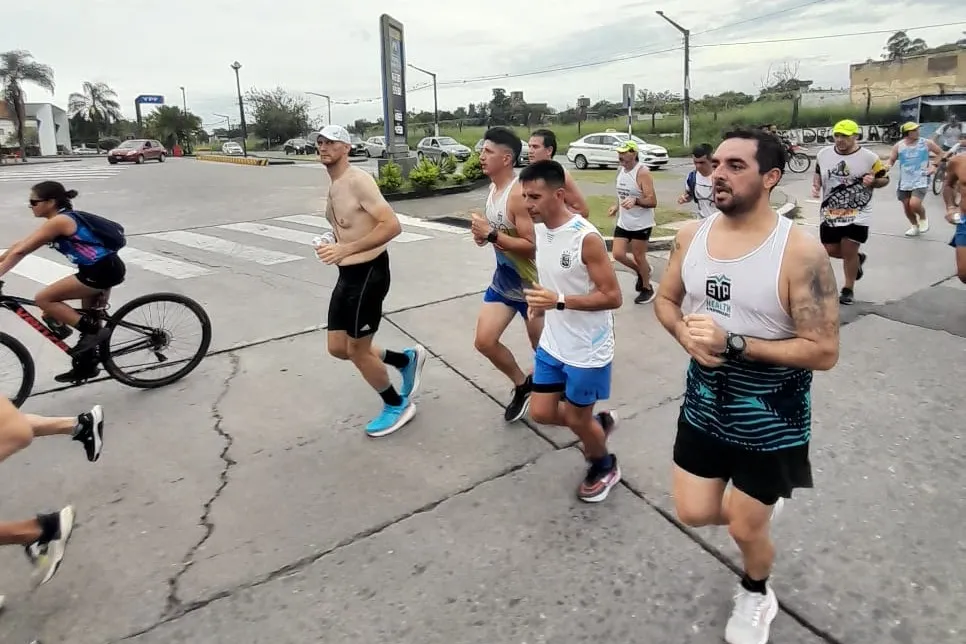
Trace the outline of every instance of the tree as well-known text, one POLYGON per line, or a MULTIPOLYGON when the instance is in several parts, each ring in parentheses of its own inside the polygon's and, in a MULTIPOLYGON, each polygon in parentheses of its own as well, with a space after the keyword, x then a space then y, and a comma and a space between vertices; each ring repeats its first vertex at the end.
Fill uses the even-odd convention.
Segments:
POLYGON ((642 89, 637 92, 635 104, 636 109, 640 111, 651 115, 652 121, 652 132, 656 131, 656 114, 665 112, 670 108, 678 105, 682 100, 680 96, 669 91, 654 92, 646 89, 642 89))
POLYGON ((493 88, 491 101, 489 102, 488 109, 489 117, 487 125, 504 125, 508 124, 511 114, 511 100, 504 88, 493 88))
POLYGON ((68 100, 68 113, 72 118, 77 117, 90 122, 93 126, 96 138, 100 139, 101 133, 106 131, 109 125, 121 118, 120 105, 117 100, 116 92, 103 82, 84 81, 82 88, 82 93, 72 93, 68 100))
POLYGON ((21 160, 26 163, 26 142, 25 137, 26 115, 24 83, 31 83, 53 94, 55 87, 53 69, 47 65, 36 62, 28 51, 20 50, 12 50, 0 54, 0 98, 12 108, 10 112, 14 119, 21 160))
POLYGON ((177 143, 186 151, 190 151, 192 142, 198 139, 202 130, 202 122, 200 118, 190 113, 185 114, 181 107, 162 105, 145 119, 146 132, 170 149, 177 143))
POLYGON ((310 104, 305 98, 292 95, 280 87, 270 90, 261 90, 253 89, 246 93, 246 100, 254 124, 252 129, 256 135, 270 141, 281 141, 305 134, 309 128, 309 113, 310 104))
POLYGON ((897 31, 887 40, 882 58, 886 60, 900 60, 907 57, 925 53, 928 48, 924 40, 920 38, 910 39, 905 31, 897 31))

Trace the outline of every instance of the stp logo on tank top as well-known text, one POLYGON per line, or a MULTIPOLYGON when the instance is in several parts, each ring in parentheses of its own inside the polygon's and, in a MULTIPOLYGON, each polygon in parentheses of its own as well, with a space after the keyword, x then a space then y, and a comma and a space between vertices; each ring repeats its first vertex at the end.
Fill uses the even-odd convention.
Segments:
POLYGON ((722 274, 708 276, 706 283, 706 297, 705 306, 707 310, 725 317, 731 317, 731 312, 730 298, 731 292, 731 279, 722 274))

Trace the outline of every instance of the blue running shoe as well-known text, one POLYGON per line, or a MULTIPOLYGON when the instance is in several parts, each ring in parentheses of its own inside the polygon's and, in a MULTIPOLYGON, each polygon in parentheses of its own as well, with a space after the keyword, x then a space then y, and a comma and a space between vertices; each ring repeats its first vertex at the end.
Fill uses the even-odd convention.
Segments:
POLYGON ((415 405, 411 403, 408 397, 404 396, 402 404, 398 406, 385 405, 383 411, 366 426, 366 433, 371 437, 380 437, 388 435, 396 431, 402 427, 412 419, 415 413, 415 405))
POLYGON ((403 380, 402 387, 400 393, 404 398, 409 398, 417 391, 420 385, 421 374, 428 356, 427 350, 421 345, 416 344, 413 348, 406 349, 402 352, 410 359, 408 365, 404 368, 400 370, 403 380))

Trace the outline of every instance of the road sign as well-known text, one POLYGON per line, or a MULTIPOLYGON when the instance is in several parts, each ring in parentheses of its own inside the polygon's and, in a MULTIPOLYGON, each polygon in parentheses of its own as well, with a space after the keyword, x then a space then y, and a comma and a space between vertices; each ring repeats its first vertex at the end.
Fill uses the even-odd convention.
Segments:
POLYGON ((402 24, 388 15, 384 13, 380 18, 383 102, 383 113, 385 128, 386 149, 391 154, 398 152, 408 156, 408 136, 405 81, 406 75, 406 62, 403 29, 402 24))
POLYGON ((627 109, 633 107, 635 95, 635 84, 623 84, 623 98, 622 103, 624 108, 627 109))
POLYGON ((139 95, 135 100, 135 104, 164 104, 164 97, 160 95, 139 95))

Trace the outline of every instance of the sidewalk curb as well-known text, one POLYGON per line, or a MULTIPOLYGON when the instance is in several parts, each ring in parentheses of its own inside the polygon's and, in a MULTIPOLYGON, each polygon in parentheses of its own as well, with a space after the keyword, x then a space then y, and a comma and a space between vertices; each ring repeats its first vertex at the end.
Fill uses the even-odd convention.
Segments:
POLYGON ((194 159, 201 161, 205 161, 236 164, 238 165, 261 166, 268 166, 268 159, 252 157, 236 157, 221 155, 196 155, 194 159))

